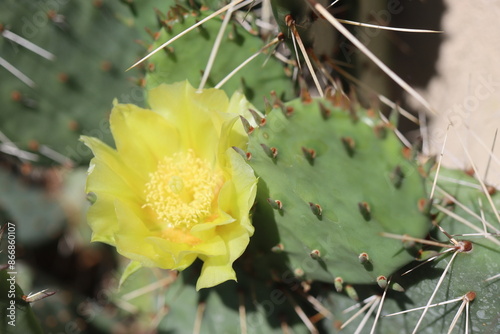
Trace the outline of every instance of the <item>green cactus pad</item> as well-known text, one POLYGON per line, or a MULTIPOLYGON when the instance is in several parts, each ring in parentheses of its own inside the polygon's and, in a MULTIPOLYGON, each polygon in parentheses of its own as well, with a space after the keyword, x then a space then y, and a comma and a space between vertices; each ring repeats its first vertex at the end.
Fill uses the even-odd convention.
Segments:
POLYGON ((355 112, 334 107, 327 99, 307 103, 297 100, 270 112, 265 124, 251 133, 249 142, 250 164, 260 178, 257 208, 254 217, 254 224, 270 226, 276 225, 281 251, 288 256, 290 268, 299 276, 331 283, 339 276, 345 283, 375 283, 379 275, 387 276, 413 259, 398 240, 392 240, 379 235, 384 232, 422 237, 426 234, 430 225, 425 215, 419 211, 418 202, 425 196, 423 181, 415 166, 403 156, 401 143, 373 112, 360 109, 355 112), (276 206, 276 200, 280 202, 281 209, 276 206))
MULTIPOLYGON (((214 18, 184 36, 150 58, 147 78, 147 88, 153 88, 162 83, 171 83, 188 79, 195 88, 199 85, 222 21, 220 18, 214 18)), ((249 100, 257 106, 263 105, 261 97, 274 89, 279 96, 289 100, 293 95, 293 83, 285 73, 283 65, 268 53, 259 55, 244 67, 221 87, 230 95, 237 90, 242 91, 249 100)), ((226 29, 220 48, 209 76, 206 88, 213 87, 249 57, 262 48, 265 44, 258 36, 250 33, 244 29, 235 21, 231 21, 226 29)), ((171 17, 163 23, 170 28, 163 28, 153 45, 154 49, 209 15, 210 11, 195 12, 189 11, 177 6, 175 11, 171 10, 165 17, 171 17)))

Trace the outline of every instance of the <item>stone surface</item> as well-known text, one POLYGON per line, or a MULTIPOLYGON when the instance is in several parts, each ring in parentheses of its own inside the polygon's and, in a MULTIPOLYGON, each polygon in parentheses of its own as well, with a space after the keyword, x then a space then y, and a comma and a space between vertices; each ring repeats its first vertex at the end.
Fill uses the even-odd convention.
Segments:
MULTIPOLYGON (((449 131, 443 162, 450 167, 469 168, 471 164, 463 150, 462 142, 472 157, 473 161, 478 167, 481 178, 484 178, 490 150, 496 131, 500 126, 500 67, 497 59, 500 52, 500 22, 498 18, 500 14, 500 1, 483 0, 475 2, 453 1, 448 0, 441 27, 445 32, 437 65, 438 75, 431 80, 424 94, 437 111, 439 116, 433 118, 430 129, 430 140, 431 152, 440 153, 449 121, 455 124, 449 131)), ((500 144, 497 143, 487 178, 487 182, 497 187, 500 185, 500 144)))

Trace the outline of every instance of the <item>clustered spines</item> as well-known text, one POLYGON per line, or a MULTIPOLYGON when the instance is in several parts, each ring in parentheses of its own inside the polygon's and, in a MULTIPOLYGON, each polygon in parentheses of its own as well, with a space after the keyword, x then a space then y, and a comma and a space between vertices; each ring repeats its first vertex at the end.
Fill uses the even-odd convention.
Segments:
POLYGON ((293 107, 289 106, 284 106, 282 109, 283 114, 288 117, 291 117, 293 115, 294 109, 293 107))
POLYGON ((266 123, 266 118, 262 116, 256 111, 253 109, 249 109, 249 111, 254 119, 255 123, 259 126, 261 127, 265 125, 266 123))
POLYGON ((401 149, 401 153, 404 158, 409 161, 413 161, 413 150, 410 148, 405 146, 401 149))
POLYGON ((159 31, 154 31, 149 28, 150 27, 145 27, 145 30, 150 37, 152 41, 157 41, 159 38, 161 34, 161 32, 159 31))
POLYGON ((332 111, 328 108, 326 107, 324 103, 320 102, 318 104, 321 115, 325 121, 329 119, 331 116, 332 111))
POLYGON ((402 186, 405 175, 400 165, 397 165, 392 171, 390 175, 390 178, 395 188, 398 189, 402 186))
POLYGON ((428 214, 431 208, 431 201, 430 201, 425 198, 418 199, 417 206, 419 210, 419 211, 425 214, 428 214))
POLYGON ((241 156, 247 161, 249 161, 250 160, 252 156, 250 152, 245 152, 240 148, 235 146, 231 147, 241 156))
POLYGON ((309 207, 312 213, 320 219, 322 215, 323 211, 322 207, 318 204, 316 204, 312 202, 308 202, 309 207))
POLYGON ((273 110, 273 107, 267 98, 268 97, 264 97, 264 114, 267 115, 273 110))
POLYGON ((313 167, 316 156, 316 152, 315 150, 311 148, 307 148, 303 146, 302 145, 301 149, 304 155, 304 156, 311 166, 313 167))
POLYGON ((363 266, 365 270, 370 271, 370 272, 373 271, 373 265, 372 260, 368 254, 369 253, 363 252, 358 255, 358 257, 359 263, 363 266))
POLYGON ((376 280, 379 287, 383 289, 387 286, 387 283, 388 281, 386 276, 380 275, 382 276, 378 276, 376 280))
POLYGON ((315 249, 310 252, 310 254, 311 258, 317 260, 319 260, 321 258, 321 254, 319 250, 315 249))
POLYGON ((334 280, 334 286, 337 292, 339 292, 339 293, 343 291, 343 287, 344 283, 343 279, 340 277, 336 277, 334 280))
POLYGON ((467 253, 472 251, 473 249, 473 244, 471 241, 467 240, 461 240, 457 243, 459 243, 459 250, 456 251, 467 253))
POLYGON ((280 200, 276 200, 271 198, 268 198, 267 200, 269 204, 270 204, 273 209, 277 210, 281 210, 283 209, 283 205, 281 201, 280 200))
POLYGON ((371 219, 371 209, 370 205, 366 202, 363 201, 358 203, 358 207, 361 214, 365 220, 366 221, 370 221, 371 219))
POLYGON ((280 243, 276 245, 271 248, 271 251, 275 253, 280 253, 284 251, 285 249, 284 245, 281 243, 280 243))
POLYGON ((303 269, 301 268, 295 268, 294 270, 294 274, 296 278, 300 278, 299 279, 304 277, 305 275, 305 273, 303 269))
POLYGON ((278 149, 275 147, 270 147, 265 144, 260 144, 260 145, 267 156, 275 161, 278 155, 278 149))
POLYGON ((377 138, 382 140, 386 138, 387 138, 388 133, 390 132, 387 127, 386 124, 378 124, 373 128, 375 135, 377 138))
POLYGON ((240 119, 242 124, 245 131, 248 135, 252 134, 254 130, 255 129, 245 117, 241 116, 240 115, 240 119))
MULTIPOLYGON (((328 87, 325 91, 325 98, 333 105, 331 106, 337 107, 343 110, 349 110, 351 107, 351 102, 348 96, 344 93, 342 89, 334 89, 330 87, 328 87)), ((340 81, 339 83, 338 81, 336 86, 341 87, 340 81)))
POLYGON ((15 90, 11 92, 11 99, 12 101, 20 104, 24 107, 29 109, 34 110, 38 109, 39 105, 39 101, 25 94, 24 94, 18 90, 15 90))
POLYGON ((472 291, 468 291, 470 292, 466 293, 466 295, 465 295, 468 301, 473 301, 476 297, 477 296, 476 292, 472 291))
POLYGON ((308 104, 312 102, 313 100, 309 91, 309 90, 304 82, 303 84, 303 80, 299 80, 299 83, 301 83, 300 96, 300 98, 303 104, 308 104))

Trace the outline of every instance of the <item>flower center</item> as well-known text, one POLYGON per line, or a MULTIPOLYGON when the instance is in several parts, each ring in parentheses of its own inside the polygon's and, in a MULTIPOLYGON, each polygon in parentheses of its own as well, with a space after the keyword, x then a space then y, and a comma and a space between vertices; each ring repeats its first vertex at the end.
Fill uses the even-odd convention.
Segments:
POLYGON ((213 199, 217 194, 220 187, 221 175, 213 170, 208 162, 195 156, 192 149, 185 153, 177 153, 170 157, 166 157, 159 161, 157 169, 154 173, 149 173, 149 182, 145 185, 146 203, 143 207, 151 207, 159 220, 165 223, 168 228, 188 229, 211 214, 213 199))

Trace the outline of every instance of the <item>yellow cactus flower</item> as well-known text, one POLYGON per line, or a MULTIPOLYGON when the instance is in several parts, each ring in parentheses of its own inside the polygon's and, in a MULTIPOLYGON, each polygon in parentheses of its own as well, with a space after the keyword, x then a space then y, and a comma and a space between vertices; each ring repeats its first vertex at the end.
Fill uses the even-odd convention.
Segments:
POLYGON ((82 136, 82 141, 95 153, 89 168, 86 191, 95 194, 96 200, 90 208, 88 214, 88 221, 93 231, 92 240, 114 245, 120 254, 143 266, 182 270, 188 267, 198 258, 204 262, 197 284, 197 289, 214 286, 228 280, 237 280, 231 264, 245 251, 254 230, 248 215, 256 194, 256 180, 253 171, 232 147, 245 149, 247 138, 238 115, 248 110, 249 104, 241 94, 234 94, 230 101, 224 92, 216 89, 209 89, 198 92, 186 82, 169 85, 163 84, 148 92, 148 100, 151 110, 128 104, 115 104, 110 117, 111 129, 117 149, 112 148, 95 138, 82 136))

